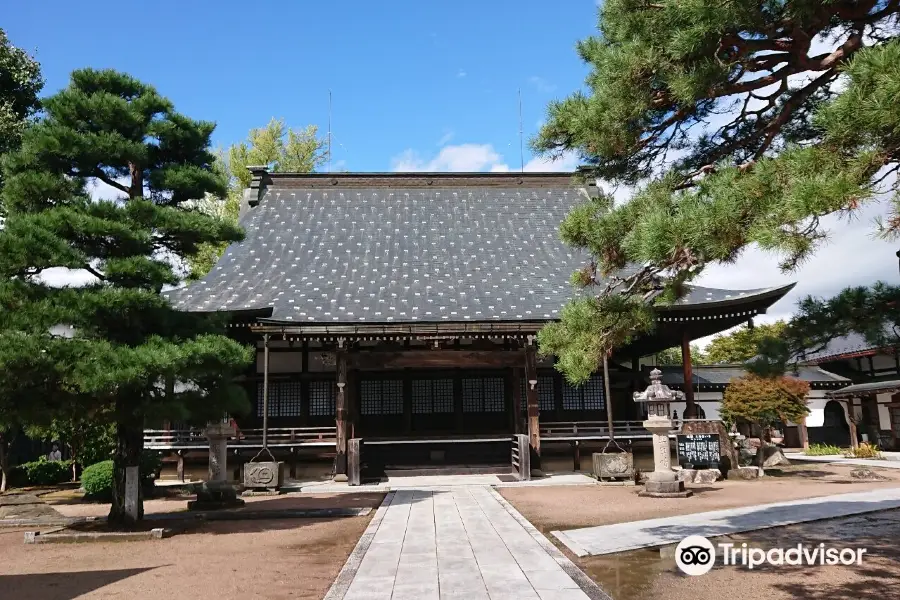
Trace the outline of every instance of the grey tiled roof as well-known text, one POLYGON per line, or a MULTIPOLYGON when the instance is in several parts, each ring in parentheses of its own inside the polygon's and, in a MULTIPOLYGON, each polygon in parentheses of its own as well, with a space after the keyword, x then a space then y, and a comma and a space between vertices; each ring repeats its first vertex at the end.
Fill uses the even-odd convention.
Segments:
MULTIPOLYGON (((802 358, 806 362, 826 362, 830 359, 835 359, 845 355, 872 350, 876 350, 880 347, 871 344, 862 334, 852 333, 845 336, 839 337, 830 341, 825 348, 817 352, 807 354, 802 358)), ((892 328, 886 328, 889 338, 894 336, 892 328)))
MULTIPOLYGON (((515 186, 511 177, 509 185, 440 187, 431 188, 382 185, 371 187, 268 187, 257 206, 248 210, 241 221, 247 233, 244 243, 231 245, 209 274, 196 283, 167 293, 177 308, 192 311, 231 311, 273 308, 272 319, 300 323, 355 323, 523 320, 539 321, 558 318, 562 306, 574 295, 569 280, 572 272, 585 264, 587 257, 559 241, 558 226, 570 209, 586 199, 583 191, 568 185, 515 186)), ((696 287, 679 304, 726 302, 768 291, 764 289, 736 291, 696 287)))
MULTIPOLYGON (((732 379, 744 376, 748 372, 740 365, 702 365, 692 367, 693 385, 703 384, 712 385, 724 385, 729 383, 732 379)), ((836 383, 843 382, 850 383, 851 379, 829 372, 817 367, 805 366, 800 366, 797 372, 788 372, 787 375, 812 383, 836 383)), ((683 369, 679 366, 666 366, 660 368, 663 372, 662 379, 663 383, 674 386, 684 384, 683 369)))

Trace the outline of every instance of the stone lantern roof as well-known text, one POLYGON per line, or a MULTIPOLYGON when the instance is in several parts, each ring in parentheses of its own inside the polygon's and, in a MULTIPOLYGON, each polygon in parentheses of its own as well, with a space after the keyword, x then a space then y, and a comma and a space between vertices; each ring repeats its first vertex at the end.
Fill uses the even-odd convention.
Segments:
POLYGON ((635 392, 633 396, 634 402, 663 402, 682 401, 685 396, 684 392, 677 390, 673 390, 661 382, 662 372, 658 369, 654 368, 650 374, 651 384, 642 392, 635 392))

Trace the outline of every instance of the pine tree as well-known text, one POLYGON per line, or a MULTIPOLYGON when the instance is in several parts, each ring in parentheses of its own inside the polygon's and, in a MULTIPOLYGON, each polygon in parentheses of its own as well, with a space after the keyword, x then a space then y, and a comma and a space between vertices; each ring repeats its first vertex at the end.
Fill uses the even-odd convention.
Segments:
MULTIPOLYGON (((652 320, 651 297, 658 305, 673 301, 710 263, 731 263, 751 244, 782 256, 781 267, 789 271, 811 255, 827 236, 818 219, 831 213, 852 212, 881 194, 892 195, 893 214, 879 231, 890 238, 900 233, 900 102, 900 40, 897 35, 900 0, 785 0, 776 2, 607 0, 600 9, 599 34, 580 43, 577 50, 591 68, 586 90, 550 105, 548 119, 533 144, 538 151, 553 154, 576 151, 585 162, 584 175, 637 187, 629 202, 616 206, 611 197, 602 197, 573 211, 561 226, 563 240, 592 254, 596 262, 577 278, 580 285, 597 286, 593 306, 563 313, 562 323, 554 326, 561 367, 599 363, 600 350, 647 329, 652 320), (575 322, 603 314, 606 325, 575 322), (601 340, 589 342, 579 335, 592 330, 601 340), (617 277, 625 266, 641 265, 617 277)), ((589 371, 580 367, 566 375, 582 381, 589 371)))
POLYGON ((250 362, 250 350, 221 334, 223 324, 220 319, 174 311, 160 292, 179 283, 180 263, 202 244, 241 240, 242 233, 234 224, 185 208, 206 194, 225 194, 225 182, 211 168, 213 157, 208 148, 214 124, 182 116, 152 87, 116 71, 75 70, 68 87, 44 101, 45 117, 25 131, 20 151, 6 156, 3 200, 9 214, 0 238, 0 406, 8 413, 21 413, 35 406, 45 407, 45 419, 52 417, 57 406, 71 412, 73 403, 81 403, 85 412, 109 411, 116 425, 115 476, 110 523, 128 525, 124 504, 125 468, 139 465, 145 424, 166 417, 201 421, 248 409, 245 393, 232 380, 250 362), (96 282, 80 287, 52 287, 41 275, 54 266, 91 272, 96 282), (96 179, 119 191, 116 200, 92 200, 87 193, 87 184, 96 179), (69 335, 58 335, 60 325, 71 327, 69 335))

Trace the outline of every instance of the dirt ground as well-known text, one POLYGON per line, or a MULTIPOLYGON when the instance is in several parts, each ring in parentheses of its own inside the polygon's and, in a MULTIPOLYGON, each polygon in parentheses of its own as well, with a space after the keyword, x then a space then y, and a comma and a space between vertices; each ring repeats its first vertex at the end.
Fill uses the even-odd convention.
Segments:
MULTIPOLYGON (((55 600, 115 598, 163 600, 182 597, 223 600, 234 598, 248 599, 322 598, 346 560, 374 513, 367 516, 329 519, 279 519, 204 523, 186 533, 158 541, 65 544, 23 545, 23 529, 0 528, 0 597, 21 600, 55 600)), ((377 507, 384 494, 321 494, 252 499, 252 509, 282 508, 377 507)), ((67 514, 105 514, 106 505, 73 504, 54 507, 67 514)), ((147 502, 147 512, 164 512, 178 508, 184 500, 152 500, 147 502)))
MULTIPOLYGON (((384 495, 376 493, 352 493, 330 494, 293 493, 276 496, 260 496, 244 497, 246 510, 298 509, 315 508, 349 508, 378 507, 384 495)), ((66 517, 78 517, 105 516, 109 513, 110 505, 101 503, 88 503, 80 501, 57 501, 46 496, 42 496, 53 508, 66 517)), ((144 500, 144 514, 153 514, 186 511, 188 502, 193 496, 181 497, 160 498, 144 500)))
POLYGON ((710 486, 689 486, 696 494, 688 499, 654 499, 638 497, 636 488, 597 487, 505 488, 499 492, 616 600, 641 600, 654 597, 674 600, 751 599, 780 600, 784 599, 825 600, 883 598, 898 597, 896 583, 900 578, 900 554, 896 542, 900 535, 900 511, 888 511, 844 519, 816 522, 733 536, 732 541, 765 547, 791 547, 801 543, 814 545, 822 542, 835 547, 866 548, 868 552, 862 566, 772 567, 750 571, 743 567, 716 566, 710 573, 699 577, 687 577, 678 570, 672 557, 661 558, 659 549, 650 549, 605 556, 577 558, 551 535, 549 531, 646 519, 897 486, 900 482, 900 472, 883 469, 874 469, 889 480, 882 482, 849 482, 850 467, 817 464, 787 467, 761 480, 719 482, 710 486))
POLYGON ((851 466, 824 464, 809 465, 794 465, 766 471, 767 476, 758 480, 722 481, 707 486, 690 484, 685 486, 694 492, 694 496, 684 499, 656 499, 637 496, 640 487, 564 486, 554 487, 522 487, 500 488, 500 493, 541 530, 568 529, 632 521, 799 499, 900 486, 900 470, 872 469, 887 480, 879 482, 865 482, 853 480, 849 477, 851 466))
POLYGON ((867 549, 860 566, 771 566, 749 570, 745 567, 717 566, 704 576, 690 577, 681 574, 674 563, 674 558, 657 560, 656 575, 648 586, 633 591, 622 589, 618 595, 610 591, 617 600, 639 599, 653 597, 675 600, 703 600, 716 598, 783 600, 879 600, 899 597, 897 586, 900 579, 900 552, 896 544, 900 531, 900 511, 894 510, 841 519, 807 523, 765 531, 754 532, 730 538, 739 546, 742 542, 765 549, 795 547, 799 542, 812 547, 824 542, 825 547, 867 549))

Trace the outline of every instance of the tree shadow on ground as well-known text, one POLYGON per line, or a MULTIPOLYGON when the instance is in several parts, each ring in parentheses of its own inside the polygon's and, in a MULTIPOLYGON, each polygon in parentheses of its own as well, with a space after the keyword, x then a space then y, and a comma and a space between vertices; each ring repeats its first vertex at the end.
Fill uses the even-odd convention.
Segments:
MULTIPOLYGON (((185 511, 147 515, 145 521, 155 527, 170 528, 182 534, 200 534, 223 535, 298 529, 312 525, 346 519, 371 519, 386 493, 348 493, 333 497, 320 498, 303 496, 277 497, 247 503, 243 508, 218 511, 206 511, 211 517, 205 520, 202 514, 185 511), (331 516, 327 515, 287 516, 278 511, 318 509, 354 509, 369 508, 369 513, 364 516, 331 516), (264 514, 269 510, 273 511, 271 517, 264 514), (246 514, 246 518, 241 518, 241 514, 246 514)), ((417 492, 411 493, 402 490, 395 492, 391 505, 412 504, 426 499, 431 495, 417 492)))
POLYGON ((130 577, 160 567, 92 571, 0 575, 0 589, 4 598, 14 598, 18 600, 70 600, 130 577))
POLYGON ((796 477, 800 478, 813 479, 841 476, 832 472, 812 469, 796 470, 785 470, 777 468, 765 468, 765 477, 788 478, 796 477))

